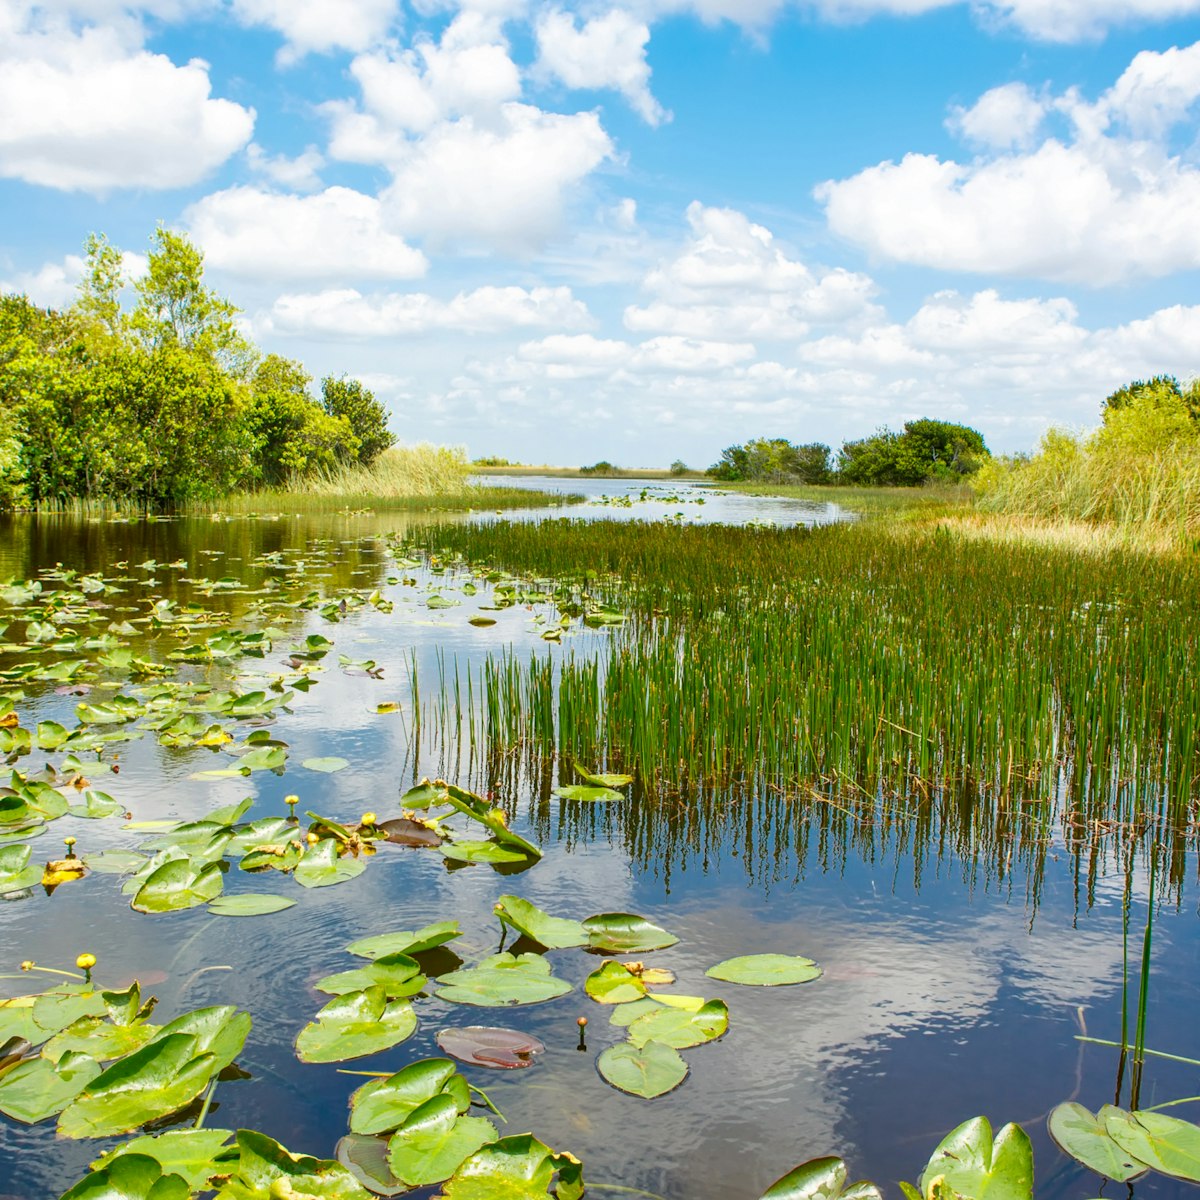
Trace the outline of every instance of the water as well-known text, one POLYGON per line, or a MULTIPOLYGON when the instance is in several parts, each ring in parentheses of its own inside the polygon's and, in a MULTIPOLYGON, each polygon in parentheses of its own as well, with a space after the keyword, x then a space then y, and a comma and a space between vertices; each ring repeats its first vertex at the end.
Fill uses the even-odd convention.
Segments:
MULTIPOLYGON (((208 1126, 260 1128, 296 1150, 328 1157, 346 1126, 348 1096, 363 1080, 295 1059, 292 1039, 325 1000, 311 986, 319 977, 357 964, 343 949, 353 939, 452 917, 466 935, 450 947, 468 963, 495 951, 500 936, 491 905, 511 891, 560 916, 637 911, 679 936, 679 945, 643 958, 677 973, 679 992, 722 997, 731 1007, 730 1033, 718 1043, 683 1051, 692 1074, 676 1092, 649 1103, 613 1091, 595 1072, 595 1053, 622 1038, 581 989, 596 960, 576 950, 550 952, 555 971, 577 986, 571 995, 542 1006, 493 1011, 419 1000, 420 1030, 409 1042, 347 1068, 385 1071, 437 1052, 434 1035, 445 1024, 495 1023, 536 1033, 549 1047, 534 1069, 509 1075, 465 1068, 509 1117, 505 1132, 529 1131, 583 1159, 589 1182, 643 1189, 673 1200, 750 1199, 803 1159, 835 1152, 894 1196, 896 1179, 915 1180, 942 1134, 971 1115, 1021 1122, 1035 1142, 1039 1198, 1096 1196, 1099 1181, 1056 1151, 1043 1128, 1047 1111, 1072 1096, 1094 1109, 1114 1096, 1115 1052, 1075 1040, 1080 1032, 1111 1039, 1119 1035, 1122 876, 1108 861, 1078 862, 1063 841, 1060 822, 1034 856, 966 845, 933 831, 921 845, 797 797, 710 797, 693 807, 636 796, 624 805, 586 807, 554 799, 555 766, 443 739, 432 709, 437 680, 505 645, 557 655, 542 639, 541 604, 488 612, 498 624, 477 629, 466 618, 490 602, 486 587, 467 597, 454 577, 396 564, 386 539, 412 518, 338 516, 274 521, 114 523, 20 518, 0 525, 0 580, 29 578, 58 561, 118 580, 94 626, 142 616, 157 596, 221 611, 242 628, 263 625, 253 606, 318 587, 329 597, 378 590, 396 606, 390 614, 365 605, 333 623, 303 608, 273 616, 275 648, 264 661, 241 660, 240 690, 286 670, 287 647, 316 631, 336 642, 313 686, 269 727, 290 748, 287 773, 212 780, 193 776, 229 761, 208 750, 166 750, 151 735, 120 748, 120 775, 95 780, 141 820, 192 817, 252 795, 252 817, 285 814, 284 795, 299 792, 304 808, 352 823, 365 810, 396 816, 399 794, 425 773, 471 783, 511 811, 513 827, 543 846, 546 857, 528 872, 503 877, 484 867, 449 870, 438 854, 386 847, 347 885, 308 891, 285 878, 229 872, 226 891, 273 891, 298 900, 286 913, 235 922, 199 910, 154 917, 132 911, 116 877, 102 875, 0 906, 0 971, 27 959, 67 968, 83 949, 97 954, 103 983, 139 978, 160 998, 159 1020, 205 1004, 237 1004, 255 1023, 240 1063, 253 1078, 219 1086, 208 1126), (822 980, 794 988, 744 989, 706 979, 704 969, 725 958, 761 950, 809 955, 824 966, 822 980), (425 698, 424 735, 415 738, 410 675, 414 662, 425 698), (339 754, 352 764, 334 776, 303 769, 305 758, 339 754), (459 601, 451 609, 428 609, 429 587, 459 601), (577 1051, 577 1015, 589 1016, 587 1053, 577 1051), (378 678, 339 661, 375 661, 378 678), (381 701, 400 701, 400 714, 379 715, 381 701)), ((1157 918, 1149 1044, 1178 1055, 1200 1057, 1196 1012, 1200 956, 1194 893, 1157 918)), ((30 1129, 0 1118, 0 1197, 56 1198, 106 1144, 56 1141, 52 1122, 30 1129)), ((31 845, 41 862, 71 833, 83 851, 141 843, 120 818, 92 822, 65 817, 31 845)), ((1148 1068, 1143 1104, 1199 1092, 1194 1066, 1154 1059, 1148 1068)), ((71 717, 78 698, 28 684, 21 724, 71 717)), ((184 642, 165 630, 136 636, 136 651, 160 660, 184 642)), ((1182 1196, 1185 1186, 1155 1175, 1135 1185, 1137 1197, 1182 1196)), ((228 668, 192 664, 181 676, 222 684, 228 668)), ((1144 918, 1147 881, 1139 874, 1133 885, 1133 926, 1144 918)), ((760 519, 781 520, 779 506, 740 498, 760 519)), ((576 655, 609 634, 591 630, 567 642, 576 655)), ((32 986, 29 975, 0 981, 12 994, 32 986)), ((0 671, 31 656, 19 650, 0 655, 0 671)), ((22 759, 28 771, 53 754, 22 759)))

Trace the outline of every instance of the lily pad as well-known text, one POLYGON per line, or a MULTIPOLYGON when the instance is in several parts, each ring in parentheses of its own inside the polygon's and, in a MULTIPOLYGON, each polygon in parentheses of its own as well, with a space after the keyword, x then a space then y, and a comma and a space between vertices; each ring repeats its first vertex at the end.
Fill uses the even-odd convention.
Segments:
POLYGON ((608 953, 640 953, 669 947, 678 943, 676 937, 637 914, 621 913, 601 913, 587 918, 582 923, 588 935, 588 944, 593 949, 608 953))
POLYGON ((144 913, 161 913, 184 910, 207 903, 219 896, 223 888, 223 877, 220 863, 215 862, 199 865, 185 857, 166 862, 151 873, 134 896, 131 907, 144 913))
POLYGON ((483 1026, 443 1028, 436 1037, 439 1047, 453 1057, 470 1064, 496 1069, 524 1069, 532 1066, 536 1055, 543 1053, 546 1047, 538 1038, 515 1030, 483 1026))
POLYGON ((473 1005, 495 1007, 540 1003, 568 993, 573 989, 568 982, 552 975, 550 963, 540 955, 529 953, 518 956, 503 953, 490 957, 475 967, 450 972, 440 978, 437 996, 447 1001, 473 1005))
POLYGON ((581 1164, 569 1154, 557 1154, 530 1133, 502 1138, 484 1147, 465 1161, 443 1189, 443 1196, 451 1200, 544 1200, 550 1194, 558 1200, 579 1200, 584 1191, 581 1164))
POLYGON ((1193 1182, 1200 1182, 1200 1126, 1165 1114, 1145 1111, 1134 1113, 1109 1107, 1105 1111, 1105 1129, 1114 1142, 1135 1159, 1164 1174, 1193 1182))
POLYGON ((294 872, 295 880, 303 886, 310 888, 330 886, 342 883, 358 876, 365 870, 365 864, 360 860, 350 857, 339 857, 339 844, 334 838, 324 838, 306 849, 294 872))
POLYGON ((598 1003, 618 1005, 639 1000, 646 996, 646 987, 642 980, 621 963, 613 961, 608 961, 590 975, 585 982, 585 990, 590 997, 598 1003))
POLYGON ((548 949, 568 948, 587 945, 588 933, 578 921, 553 917, 530 902, 514 895, 500 895, 493 909, 503 925, 508 926, 548 949))
POLYGON ((223 895, 218 897, 209 904, 208 912, 216 915, 230 917, 248 917, 275 913, 295 906, 296 901, 272 894, 243 893, 234 895, 223 895))
POLYGON ((97 1161, 95 1168, 102 1169, 122 1157, 133 1154, 146 1156, 158 1162, 165 1173, 177 1175, 185 1179, 193 1190, 203 1190, 211 1175, 228 1170, 236 1163, 236 1156, 229 1144, 234 1135, 232 1131, 220 1129, 173 1130, 154 1136, 142 1136, 123 1144, 97 1161))
POLYGON ((584 802, 601 803, 620 801, 627 798, 624 794, 609 787, 592 785, 561 785, 554 789, 554 795, 565 799, 584 802))
POLYGON ((453 1062, 447 1059, 430 1058, 417 1061, 386 1079, 373 1080, 357 1090, 351 1097, 350 1130, 355 1133, 376 1135, 390 1132, 398 1128, 408 1116, 428 1100, 440 1095, 452 1096, 459 1113, 467 1113, 471 1103, 469 1088, 453 1062))
POLYGON ((511 847, 495 841, 453 841, 443 843, 440 848, 442 854, 449 859, 474 864, 506 865, 524 863, 532 860, 522 849, 511 847))
POLYGON ((601 1075, 610 1085, 626 1093, 648 1099, 652 1099, 672 1091, 684 1081, 688 1073, 687 1065, 675 1049, 662 1043, 650 1041, 640 1048, 627 1041, 605 1049, 597 1058, 597 1067, 601 1075))
POLYGON ((370 1195, 343 1165, 333 1160, 319 1160, 309 1156, 293 1154, 271 1138, 255 1131, 239 1130, 237 1136, 239 1154, 237 1171, 217 1194, 217 1200, 273 1200, 277 1197, 285 1197, 289 1200, 370 1200, 370 1195))
POLYGON ((1033 1153, 1029 1138, 1019 1126, 1011 1123, 1003 1127, 993 1142, 992 1129, 986 1118, 977 1117, 960 1125, 946 1136, 935 1150, 920 1178, 920 1189, 927 1194, 931 1182, 938 1176, 944 1176, 946 1185, 960 1195, 982 1200, 1029 1200, 1033 1193, 1034 1174, 1033 1153))
POLYGON ((64 1194, 60 1200, 190 1200, 193 1190, 182 1177, 166 1172, 155 1159, 142 1155, 130 1154, 120 1156, 104 1167, 87 1175, 64 1194))
POLYGON ((350 765, 348 760, 340 757, 331 756, 306 759, 301 763, 304 768, 317 772, 329 774, 339 772, 350 765))
POLYGON ((834 1157, 812 1159, 798 1166, 773 1184, 762 1196, 760 1200, 882 1200, 882 1194, 876 1184, 861 1182, 847 1186, 848 1171, 844 1160, 834 1157))
POLYGON ((90 1083, 100 1075, 102 1067, 87 1055, 67 1052, 56 1063, 40 1056, 20 1063, 0 1076, 0 1112, 13 1119, 26 1124, 35 1124, 59 1113, 90 1083))
POLYGON ((379 1137, 351 1133, 340 1139, 335 1150, 337 1160, 373 1195, 388 1197, 398 1196, 411 1190, 407 1184, 395 1177, 387 1162, 387 1141, 379 1137))
POLYGON ((605 788, 616 788, 626 786, 633 782, 633 775, 617 773, 591 773, 577 766, 575 768, 577 773, 587 784, 605 788))
POLYGON ((822 974, 821 968, 813 961, 804 957, 775 954, 758 954, 728 959, 707 970, 705 975, 722 981, 751 986, 779 986, 803 983, 814 980, 822 974))
POLYGON ((42 874, 41 868, 36 865, 30 865, 32 847, 24 844, 0 845, 0 895, 21 891, 38 884, 42 874))
POLYGON ((1149 1169, 1145 1163, 1140 1162, 1116 1143, 1106 1129, 1105 1120, 1109 1112, 1120 1112, 1108 1106, 1103 1107, 1097 1116, 1076 1102, 1067 1102, 1057 1106, 1051 1111, 1048 1121, 1048 1130, 1055 1143, 1066 1153, 1090 1169, 1117 1182, 1126 1182, 1140 1177, 1149 1169))
POLYGON ((329 994, 342 995, 374 986, 382 986, 389 999, 413 996, 421 992, 427 981, 417 962, 407 955, 402 953, 378 957, 366 966, 324 977, 315 984, 316 989, 329 994))
POLYGON ((213 1054, 214 1058, 213 1073, 217 1073, 232 1064, 244 1047, 252 1025, 251 1014, 239 1011, 233 1006, 213 1006, 186 1013, 163 1026, 156 1040, 161 1040, 181 1033, 195 1037, 197 1044, 195 1053, 213 1054))
POLYGON ((460 1115, 455 1100, 448 1095, 438 1095, 425 1102, 410 1114, 389 1141, 388 1162, 394 1175, 414 1187, 431 1185, 448 1179, 466 1159, 498 1135, 495 1126, 486 1119, 460 1115))
POLYGON ((415 848, 437 848, 443 843, 443 836, 436 830, 420 822, 407 818, 399 818, 381 822, 375 828, 384 834, 384 839, 390 843, 415 848))
POLYGON ((402 999, 389 1003, 382 987, 372 987, 333 999, 319 1011, 316 1020, 303 1028, 296 1039, 296 1050, 301 1061, 312 1063, 338 1062, 361 1057, 388 1049, 405 1041, 417 1029, 417 1019, 411 1005, 402 999))
POLYGON ((670 1007, 663 1007, 640 1016, 628 1027, 628 1039, 634 1046, 642 1046, 653 1040, 679 1049, 705 1044, 720 1038, 728 1030, 728 1008, 721 1000, 708 1001, 700 1010, 694 1012, 670 1007))
POLYGON ((417 955, 444 945, 462 936, 457 920, 433 923, 415 931, 400 931, 359 940, 346 947, 349 952, 359 957, 374 959, 393 954, 417 955))
POLYGON ((84 863, 90 870, 99 874, 129 874, 137 871, 146 864, 147 859, 145 855, 130 851, 113 849, 84 856, 84 863))
POLYGON ((61 1135, 75 1138, 112 1136, 129 1132, 149 1122, 185 1107, 205 1089, 213 1073, 214 1054, 197 1053, 198 1039, 189 1034, 176 1033, 157 1040, 115 1063, 93 1080, 59 1118, 58 1130, 61 1135))

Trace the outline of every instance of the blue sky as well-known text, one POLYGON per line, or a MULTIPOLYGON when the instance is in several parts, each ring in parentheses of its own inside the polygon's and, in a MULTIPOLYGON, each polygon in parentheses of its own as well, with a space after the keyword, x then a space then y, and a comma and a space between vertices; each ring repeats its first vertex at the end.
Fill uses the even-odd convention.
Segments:
POLYGON ((469 451, 537 462, 707 465, 725 446, 759 434, 832 444, 922 415, 974 424, 998 451, 1030 449, 1050 424, 1091 425, 1105 394, 1135 376, 1200 374, 1200 0, 315 0, 0 0, 0 286, 54 306, 70 303, 85 235, 106 232, 135 275, 157 222, 185 231, 205 250, 209 281, 239 306, 260 347, 301 360, 312 374, 360 375, 389 407, 401 440, 465 444, 469 451))

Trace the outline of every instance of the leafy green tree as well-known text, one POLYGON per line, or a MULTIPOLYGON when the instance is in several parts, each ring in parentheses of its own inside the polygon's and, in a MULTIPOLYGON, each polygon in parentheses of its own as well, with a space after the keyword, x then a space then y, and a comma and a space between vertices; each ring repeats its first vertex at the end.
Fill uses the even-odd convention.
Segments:
POLYGON ((1200 380, 1195 381, 1185 390, 1174 376, 1164 374, 1154 376, 1147 380, 1136 380, 1116 390, 1105 399, 1102 408, 1102 416, 1106 424, 1113 414, 1132 407, 1147 411, 1152 407, 1170 410, 1182 404, 1192 419, 1200 422, 1200 380))
POLYGON ((708 469, 707 474, 724 481, 739 481, 813 484, 828 482, 830 476, 829 462, 830 448, 819 442, 798 446, 783 438, 758 438, 741 445, 732 446, 725 449, 719 462, 708 469))
POLYGON ((920 419, 905 423, 902 434, 883 428, 869 437, 846 442, 839 453, 838 475, 846 483, 871 486, 917 486, 931 480, 953 481, 975 472, 990 455, 980 432, 963 425, 931 419, 920 419))
POLYGON ((322 401, 325 412, 332 418, 345 420, 358 443, 357 452, 346 457, 355 457, 361 466, 370 466, 378 456, 393 445, 396 439, 388 428, 386 409, 360 381, 343 376, 324 378, 321 383, 322 401))
POLYGON ((105 236, 91 233, 85 241, 86 267, 78 286, 78 295, 73 311, 77 315, 86 334, 111 341, 121 338, 124 332, 124 319, 121 306, 121 293, 126 282, 121 251, 110 244, 105 236))

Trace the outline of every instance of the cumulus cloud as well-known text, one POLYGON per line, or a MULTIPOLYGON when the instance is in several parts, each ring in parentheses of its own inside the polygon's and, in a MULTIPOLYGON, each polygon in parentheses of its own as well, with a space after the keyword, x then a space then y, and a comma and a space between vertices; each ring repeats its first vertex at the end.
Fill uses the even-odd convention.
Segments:
MULTIPOLYGON (((1186 116, 1200 94, 1200 44, 1183 50, 1140 53, 1112 88, 1091 104, 1072 91, 1044 105, 1069 121, 1070 133, 1022 151, 988 153, 965 164, 920 153, 871 167, 845 180, 826 182, 816 189, 832 230, 880 258, 943 269, 1030 276, 1102 286, 1140 276, 1159 276, 1200 266, 1200 225, 1193 218, 1200 200, 1200 169, 1170 151, 1164 134, 1186 116)), ((964 133, 1001 145, 1032 137, 1035 102, 1031 96, 991 92, 974 107, 951 118, 964 133)))
POLYGON ((625 310, 624 321, 629 330, 704 338, 732 338, 794 339, 806 335, 812 323, 839 323, 870 312, 874 285, 867 277, 836 268, 819 276, 803 263, 788 257, 769 230, 734 210, 714 208, 695 202, 686 210, 691 236, 677 256, 662 263, 647 275, 643 285, 655 298, 644 306, 631 305, 625 310))
POLYGON ((1022 83, 1012 83, 988 90, 969 110, 956 106, 947 122, 947 128, 968 140, 1001 150, 1024 147, 1031 143, 1046 117, 1047 104, 1022 83))
POLYGON ((539 54, 538 69, 574 89, 614 89, 624 95, 634 109, 651 125, 658 125, 670 117, 652 94, 649 85, 651 72, 646 57, 650 33, 649 27, 624 10, 613 9, 578 26, 574 15, 555 9, 542 14, 537 23, 536 32, 539 54))
POLYGON ((76 290, 84 268, 84 260, 76 255, 67 255, 61 262, 45 264, 36 270, 16 273, 8 278, 0 279, 0 294, 22 294, 39 307, 67 308, 76 298, 76 290))
POLYGON ((384 227, 381 205, 375 198, 345 187, 332 187, 310 196, 284 195, 244 185, 210 194, 191 206, 184 215, 192 235, 204 250, 209 265, 237 275, 266 280, 333 279, 408 279, 423 276, 429 264, 424 254, 384 227))
POLYGON ((315 146, 310 145, 300 154, 294 157, 281 154, 271 155, 262 147, 252 142, 246 149, 247 162, 252 171, 283 187, 298 191, 315 191, 321 187, 321 180, 318 172, 324 164, 325 159, 315 146))
POLYGON ((277 57, 283 65, 291 64, 308 53, 341 50, 356 52, 364 50, 380 40, 388 33, 397 16, 397 0, 232 0, 232 11, 243 24, 265 26, 280 32, 286 40, 277 57))
POLYGON ((171 188, 195 184, 247 144, 254 126, 255 111, 212 96, 208 64, 197 58, 180 67, 165 56, 135 47, 119 29, 95 27, 76 32, 57 27, 0 39, 0 175, 58 189, 102 192, 121 187, 171 188))
POLYGON ((1130 24, 1172 19, 1200 13, 1200 0, 972 0, 973 6, 985 17, 1011 24, 1035 38, 1053 42, 1073 42, 1102 36, 1108 29, 1130 24))
POLYGON ((260 333, 362 338, 413 336, 440 330, 462 333, 495 333, 513 329, 540 327, 577 328, 591 323, 587 308, 565 287, 537 287, 530 289, 514 287, 484 287, 460 293, 447 302, 425 293, 395 293, 367 296, 354 289, 338 289, 306 294, 285 294, 255 320, 260 333))

